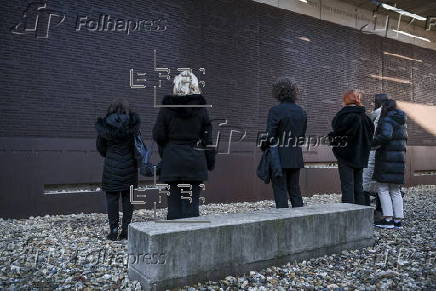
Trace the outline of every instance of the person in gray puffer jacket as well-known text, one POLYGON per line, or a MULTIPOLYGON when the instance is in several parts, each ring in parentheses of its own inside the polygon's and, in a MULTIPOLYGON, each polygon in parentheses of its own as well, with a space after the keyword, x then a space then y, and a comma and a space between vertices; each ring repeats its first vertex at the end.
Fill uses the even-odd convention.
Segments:
MULTIPOLYGON (((363 189, 365 197, 365 205, 370 205, 370 196, 376 196, 377 192, 377 182, 372 178, 374 170, 375 162, 376 149, 372 148, 370 152, 368 163, 368 167, 363 169, 363 189)), ((376 94, 374 97, 374 110, 368 115, 374 124, 374 127, 377 128, 378 123, 380 116, 383 104, 388 98, 387 94, 376 94)))

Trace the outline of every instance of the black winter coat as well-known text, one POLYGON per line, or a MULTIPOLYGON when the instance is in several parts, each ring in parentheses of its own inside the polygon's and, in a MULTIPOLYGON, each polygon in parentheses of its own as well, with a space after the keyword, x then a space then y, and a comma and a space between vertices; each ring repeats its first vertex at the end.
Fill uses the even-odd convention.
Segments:
POLYGON ((129 190, 130 185, 138 186, 138 176, 137 163, 134 154, 134 135, 139 132, 140 124, 140 119, 138 115, 134 113, 126 114, 119 114, 115 113, 103 118, 98 118, 95 126, 98 134, 96 145, 101 156, 105 157, 102 181, 102 187, 103 191, 110 192, 124 191, 129 190))
POLYGON ((339 161, 352 168, 366 168, 368 164, 369 155, 371 148, 371 144, 374 132, 374 125, 370 118, 365 114, 365 107, 361 106, 344 106, 335 116, 332 122, 332 127, 333 131, 328 136, 335 141, 332 144, 333 148, 333 152, 338 160, 339 161))
POLYGON ((307 127, 307 118, 306 113, 301 106, 289 101, 284 101, 278 105, 272 107, 269 112, 267 122, 267 132, 269 141, 261 146, 264 150, 266 145, 273 146, 277 146, 282 168, 304 168, 304 163, 301 145, 299 138, 304 140, 307 127), (272 142, 269 138, 273 138, 272 142))
POLYGON ((406 114, 399 109, 388 112, 386 116, 380 118, 375 137, 374 136, 373 146, 381 146, 376 150, 375 167, 373 177, 376 181, 381 183, 404 184, 405 160, 407 139, 406 120, 406 114))
MULTIPOLYGON (((212 144, 212 127, 206 107, 162 107, 159 112, 153 131, 153 139, 157 142, 162 160, 161 165, 160 180, 164 182, 187 181, 205 181, 208 177, 208 165, 206 157, 206 152, 196 145, 200 142, 203 146, 212 144)), ((196 94, 195 95, 179 96, 165 96, 162 102, 163 105, 206 105, 206 100, 202 95, 196 94)))
POLYGON ((263 154, 260 162, 257 169, 257 176, 267 185, 273 177, 280 177, 283 175, 283 171, 282 167, 280 163, 280 159, 277 147, 271 147, 266 149, 263 154))

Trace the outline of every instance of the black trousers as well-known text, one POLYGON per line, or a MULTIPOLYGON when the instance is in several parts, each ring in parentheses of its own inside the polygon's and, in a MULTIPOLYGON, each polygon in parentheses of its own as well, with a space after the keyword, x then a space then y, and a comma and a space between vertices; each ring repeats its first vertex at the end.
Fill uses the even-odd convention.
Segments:
POLYGON ((111 230, 119 227, 119 198, 121 193, 122 201, 122 207, 123 211, 122 222, 122 229, 127 231, 128 226, 132 219, 133 210, 134 208, 130 201, 130 194, 129 190, 118 192, 106 192, 107 208, 108 217, 109 221, 109 225, 111 230))
POLYGON ((340 177, 341 185, 342 199, 341 199, 343 203, 350 203, 364 205, 366 204, 365 197, 362 184, 363 182, 363 168, 354 168, 350 167, 343 163, 339 161, 338 164, 338 168, 340 177))
POLYGON ((292 207, 303 207, 303 201, 299 184, 300 168, 291 169, 293 168, 283 168, 283 176, 278 178, 273 176, 272 183, 276 208, 288 208, 288 195, 291 202, 292 207))
POLYGON ((369 192, 363 191, 364 201, 364 205, 366 206, 370 206, 371 200, 371 193, 369 192))
POLYGON ((202 183, 197 181, 192 182, 187 182, 173 182, 167 183, 170 187, 170 196, 167 197, 168 209, 167 219, 169 220, 192 217, 199 217, 199 200, 201 188, 199 185, 202 183), (189 184, 193 187, 190 189, 189 184))

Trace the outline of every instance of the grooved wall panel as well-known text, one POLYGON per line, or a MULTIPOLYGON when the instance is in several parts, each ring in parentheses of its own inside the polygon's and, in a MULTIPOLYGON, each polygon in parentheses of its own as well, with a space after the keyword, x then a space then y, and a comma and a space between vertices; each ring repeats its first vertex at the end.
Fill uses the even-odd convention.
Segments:
MULTIPOLYGON (((246 131, 246 138, 240 143, 232 143, 231 155, 218 155, 216 167, 207 183, 207 202, 253 201, 272 198, 271 186, 261 183, 254 173, 261 154, 254 142, 259 131, 264 131, 268 109, 277 102, 271 98, 271 84, 278 76, 289 75, 297 81, 301 90, 300 103, 308 113, 308 135, 324 135, 329 132, 332 118, 341 107, 343 91, 354 87, 365 92, 365 105, 371 110, 371 98, 375 93, 386 92, 396 99, 434 108, 436 85, 436 52, 393 40, 361 33, 353 29, 248 0, 108 0, 61 0, 40 1, 25 0, 21 1, 3 1, 1 10, 0 99, 0 217, 25 217, 50 213, 105 212, 104 195, 100 192, 45 195, 44 185, 100 183, 103 159, 95 151, 95 120, 103 114, 113 98, 125 97, 142 119, 142 132, 148 143, 158 109, 153 107, 155 85, 157 102, 172 90, 172 79, 180 68, 191 68, 205 85, 203 92, 211 105, 210 112, 217 132, 219 123, 228 123, 221 128, 220 153, 225 152, 231 130, 237 130, 232 141, 246 131), (146 78, 146 88, 131 89, 130 69, 136 79, 146 78), (170 70, 170 81, 165 78, 165 68, 170 70), (142 30, 132 31, 137 21, 142 30), (132 28, 128 33, 124 30, 126 23, 132 28)), ((414 176, 415 171, 436 171, 435 153, 436 138, 410 117, 408 124, 410 134, 406 181, 407 185, 436 183, 434 175, 414 176)), ((337 169, 303 169, 300 181, 303 194, 338 192, 339 184, 337 169)), ((329 163, 335 159, 328 147, 311 149, 304 154, 306 162, 329 163)))
MULTIPOLYGON (((204 92, 212 106, 211 113, 212 118, 227 119, 229 124, 247 129, 247 140, 254 140, 258 131, 263 129, 268 108, 276 102, 271 97, 271 83, 277 76, 290 75, 300 84, 302 91, 300 103, 305 107, 309 115, 309 134, 325 135, 330 129, 330 121, 340 106, 342 92, 350 87, 364 90, 366 99, 379 92, 387 92, 396 99, 434 105, 436 85, 436 52, 393 40, 361 33, 352 29, 247 0, 119 1, 76 1, 50 1, 44 10, 28 12, 28 18, 36 13, 42 16, 49 9, 66 17, 58 26, 50 25, 48 38, 36 38, 38 32, 28 32, 22 35, 13 34, 10 29, 23 20, 23 13, 30 1, 8 1, 0 13, 3 20, 0 64, 2 89, 0 127, 0 136, 22 136, 90 138, 96 136, 93 126, 97 116, 102 115, 110 101, 117 97, 126 97, 142 117, 144 134, 148 137, 157 112, 153 105, 153 86, 158 84, 158 73, 153 70, 153 50, 157 50, 157 66, 170 68, 172 78, 180 67, 191 67, 199 75, 198 68, 204 67, 207 73, 199 78, 206 82, 204 92), (108 15, 114 19, 163 19, 167 27, 166 31, 132 33, 77 30, 79 16, 97 19, 102 15, 108 15), (129 85, 129 72, 130 68, 147 73, 147 89, 131 89, 129 85), (422 61, 406 60, 389 54, 402 55, 422 61)), ((436 145, 435 139, 410 120, 412 132, 410 144, 436 145)), ((171 91, 171 81, 162 79, 162 87, 157 90, 158 99, 171 91)), ((41 16, 38 26, 43 29, 46 24, 41 16)))

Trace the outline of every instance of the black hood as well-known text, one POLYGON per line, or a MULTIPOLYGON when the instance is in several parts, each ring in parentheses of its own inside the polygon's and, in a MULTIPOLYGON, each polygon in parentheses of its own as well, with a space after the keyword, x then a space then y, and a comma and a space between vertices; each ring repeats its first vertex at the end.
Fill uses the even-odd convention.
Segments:
POLYGON ((346 118, 346 115, 349 114, 353 114, 366 115, 365 107, 361 106, 344 106, 336 115, 332 122, 332 127, 335 128, 339 125, 337 124, 341 124, 344 118, 346 118))
MULTIPOLYGON (((206 105, 207 103, 205 99, 202 95, 198 94, 194 94, 192 95, 179 96, 173 95, 168 95, 164 97, 162 101, 162 105, 167 105, 165 106, 172 105, 206 105)), ((198 113, 202 107, 166 107, 170 110, 176 112, 179 117, 186 118, 190 117, 193 115, 198 113)))
POLYGON ((99 135, 104 138, 109 140, 114 139, 125 139, 139 132, 140 124, 140 120, 139 116, 135 113, 125 114, 114 113, 109 115, 104 118, 98 118, 95 127, 99 135))
POLYGON ((406 122, 406 115, 404 111, 398 109, 394 109, 396 110, 389 111, 386 116, 387 117, 391 119, 395 122, 399 124, 400 125, 404 125, 406 122))
POLYGON ((364 106, 344 106, 337 114, 337 116, 350 113, 365 114, 366 111, 364 106))

